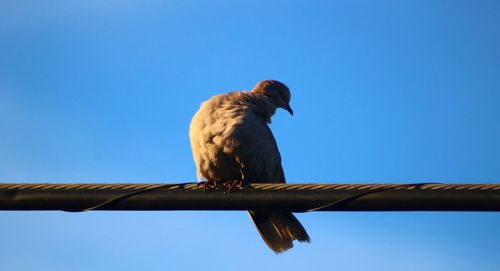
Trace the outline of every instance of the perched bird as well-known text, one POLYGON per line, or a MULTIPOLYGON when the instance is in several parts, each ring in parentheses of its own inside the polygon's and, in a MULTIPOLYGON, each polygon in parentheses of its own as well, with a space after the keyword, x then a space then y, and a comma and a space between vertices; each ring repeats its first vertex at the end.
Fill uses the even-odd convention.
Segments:
MULTIPOLYGON (((227 184, 231 187, 240 186, 244 183, 285 183, 285 178, 281 162, 281 157, 274 137, 268 125, 277 108, 283 108, 293 116, 293 112, 289 104, 291 96, 289 89, 283 83, 273 80, 265 80, 258 83, 252 91, 239 91, 214 96, 203 103, 192 119, 189 133, 192 150, 199 180, 206 179, 205 186, 216 187, 218 183, 227 184)), ((293 239, 302 242, 310 242, 310 238, 304 228, 292 213, 268 210, 248 210, 249 214, 267 245, 276 253, 281 253, 293 247, 293 239)))

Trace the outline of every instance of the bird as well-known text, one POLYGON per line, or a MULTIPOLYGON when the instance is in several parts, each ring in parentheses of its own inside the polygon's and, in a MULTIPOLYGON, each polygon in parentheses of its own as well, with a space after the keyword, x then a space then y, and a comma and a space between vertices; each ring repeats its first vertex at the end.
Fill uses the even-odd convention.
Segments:
MULTIPOLYGON (((269 125, 272 117, 278 108, 286 110, 293 116, 293 111, 290 105, 291 94, 289 88, 284 84, 276 80, 262 80, 250 91, 236 91, 214 96, 202 103, 200 107, 194 115, 190 124, 189 133, 192 152, 197 171, 199 184, 204 183, 204 189, 217 187, 222 184, 230 189, 237 188, 250 183, 285 183, 285 177, 277 144, 269 125)), ((293 240, 310 243, 310 238, 306 230, 298 220, 290 211, 260 210, 247 210, 266 245, 277 254, 281 253, 293 247, 293 240)))

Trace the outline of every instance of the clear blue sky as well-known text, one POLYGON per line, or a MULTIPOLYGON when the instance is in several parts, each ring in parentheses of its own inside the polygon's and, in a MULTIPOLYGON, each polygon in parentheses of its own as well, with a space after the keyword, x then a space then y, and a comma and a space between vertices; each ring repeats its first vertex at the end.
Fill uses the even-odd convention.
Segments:
MULTIPOLYGON (((293 118, 282 110, 273 118, 272 128, 279 145, 288 182, 358 183, 363 182, 500 182, 500 1, 463 1, 355 1, 5 1, 0 1, 0 182, 194 182, 196 174, 188 140, 189 121, 201 102, 217 93, 251 88, 259 80, 271 78, 285 82, 292 91, 293 118)), ((0 212, 0 270, 225 270, 311 270, 500 270, 500 213, 321 213, 297 214, 311 235, 312 245, 300 245, 278 257, 267 248, 244 212, 0 212)))

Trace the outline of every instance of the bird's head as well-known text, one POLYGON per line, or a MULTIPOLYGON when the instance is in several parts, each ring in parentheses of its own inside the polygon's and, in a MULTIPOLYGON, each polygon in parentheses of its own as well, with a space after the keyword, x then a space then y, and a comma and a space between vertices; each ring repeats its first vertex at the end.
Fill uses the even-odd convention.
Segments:
POLYGON ((274 80, 263 80, 256 85, 252 91, 252 93, 260 94, 269 98, 272 100, 277 108, 282 108, 288 111, 293 116, 293 111, 289 105, 291 97, 291 94, 289 88, 281 82, 274 80))

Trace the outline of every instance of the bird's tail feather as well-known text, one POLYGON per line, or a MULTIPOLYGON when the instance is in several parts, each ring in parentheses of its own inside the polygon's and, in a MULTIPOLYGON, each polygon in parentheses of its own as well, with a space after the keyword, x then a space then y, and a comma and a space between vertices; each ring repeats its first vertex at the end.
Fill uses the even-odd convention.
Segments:
POLYGON ((276 253, 281 253, 293 247, 293 240, 297 240, 301 242, 310 242, 310 239, 305 229, 292 213, 269 211, 256 211, 250 210, 249 214, 266 244, 276 253))

